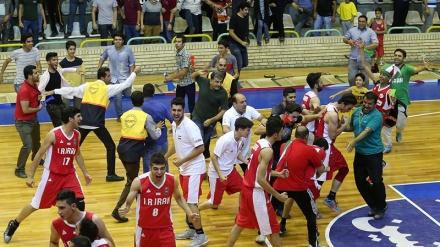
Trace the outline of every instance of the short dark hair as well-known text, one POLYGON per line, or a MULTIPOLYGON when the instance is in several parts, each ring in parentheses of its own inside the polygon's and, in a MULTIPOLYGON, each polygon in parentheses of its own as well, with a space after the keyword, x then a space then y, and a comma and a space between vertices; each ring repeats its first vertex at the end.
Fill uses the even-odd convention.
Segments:
POLYGON ((383 13, 382 8, 378 7, 376 9, 375 7, 375 12, 378 12, 383 13))
POLYGON ((140 91, 134 91, 133 93, 132 91, 131 97, 131 101, 133 105, 133 106, 137 107, 141 107, 143 105, 144 101, 143 93, 140 91))
POLYGON ((154 166, 153 165, 153 164, 160 165, 166 165, 166 161, 165 156, 161 153, 157 152, 155 153, 151 156, 150 163, 150 167, 154 166))
POLYGON ((296 89, 292 87, 287 87, 283 89, 283 96, 286 97, 289 95, 287 94, 296 93, 296 89))
POLYGON ((319 73, 309 73, 306 79, 307 83, 312 90, 316 84, 319 84, 319 80, 321 76, 321 73, 317 72, 319 73))
POLYGON ((244 117, 240 117, 235 120, 235 130, 242 129, 252 128, 253 124, 254 123, 250 120, 244 117))
POLYGON ((285 111, 289 113, 297 112, 300 113, 302 112, 302 108, 301 105, 298 104, 294 102, 287 104, 286 108, 285 106, 285 111))
POLYGON ((87 237, 91 242, 95 240, 98 236, 99 230, 97 225, 91 220, 87 218, 85 218, 80 222, 79 227, 79 235, 87 237))
POLYGON ((76 107, 73 107, 69 106, 61 112, 61 118, 63 123, 66 124, 69 122, 69 118, 74 118, 76 114, 80 113, 80 109, 76 107))
POLYGON ((245 8, 251 9, 249 8, 251 8, 250 3, 244 0, 242 0, 239 4, 238 6, 239 10, 243 10, 245 8))
POLYGON ((75 41, 69 40, 68 40, 65 45, 66 50, 67 50, 72 46, 74 46, 76 49, 77 46, 75 41))
POLYGON ((175 38, 175 39, 179 38, 182 39, 182 43, 186 43, 186 37, 182 34, 177 34, 175 38))
POLYGON ((358 20, 362 18, 364 18, 367 23, 368 21, 368 17, 364 15, 362 15, 358 17, 358 20))
POLYGON ((369 92, 365 93, 364 97, 368 100, 372 100, 373 99, 374 101, 375 106, 376 104, 378 99, 378 95, 372 92, 369 92))
POLYGON ((320 138, 315 138, 313 142, 313 145, 323 148, 325 150, 327 150, 329 147, 329 145, 326 139, 322 137, 318 137, 320 138))
POLYGON ((24 44, 28 38, 29 38, 33 37, 32 33, 24 33, 21 37, 21 43, 24 44))
POLYGON ((172 99, 171 104, 171 108, 174 105, 181 105, 184 110, 185 106, 185 101, 184 99, 180 97, 175 97, 177 98, 172 99))
POLYGON ((28 79, 29 74, 31 76, 33 76, 33 70, 37 69, 36 68, 36 66, 34 65, 27 65, 23 70, 23 72, 25 79, 28 79))
POLYGON ((124 42, 126 37, 122 32, 115 32, 112 37, 113 39, 118 36, 119 37, 121 37, 124 42))
POLYGON ((97 79, 101 79, 103 76, 105 79, 106 75, 106 72, 110 72, 110 69, 107 67, 102 67, 98 69, 97 75, 97 79))
POLYGON ((53 57, 57 57, 58 56, 56 52, 50 52, 46 54, 46 61, 50 61, 53 57))
POLYGON ((346 105, 355 105, 357 104, 357 100, 355 96, 351 93, 348 93, 344 94, 338 101, 337 100, 338 104, 344 103, 346 105))
POLYGON ((399 48, 395 50, 393 54, 397 52, 401 52, 402 53, 404 58, 406 58, 406 54, 407 55, 405 50, 399 48))
POLYGON ((354 76, 356 77, 354 78, 361 77, 361 78, 365 83, 365 79, 366 79, 364 74, 362 73, 358 73, 354 76))
POLYGON ((143 94, 144 98, 152 98, 154 96, 155 90, 155 86, 150 83, 146 83, 148 84, 144 84, 143 89, 143 94))
POLYGON ((69 205, 73 205, 71 204, 76 203, 76 198, 75 194, 72 190, 66 189, 59 191, 56 197, 56 201, 67 201, 65 202, 69 205))
POLYGON ((296 129, 295 134, 295 138, 299 138, 305 140, 306 140, 308 135, 309 135, 309 131, 307 127, 303 126, 298 126, 296 129))
POLYGON ((229 46, 229 42, 227 38, 221 38, 218 42, 217 44, 220 45, 222 45, 226 48, 230 47, 229 46))
POLYGON ((266 134, 268 137, 272 137, 275 134, 279 133, 280 131, 283 127, 283 122, 279 116, 270 116, 267 121, 266 124, 266 134))
POLYGON ((76 236, 70 240, 70 243, 74 244, 74 247, 92 247, 91 242, 88 237, 82 236, 76 236))
POLYGON ((213 71, 212 73, 211 71, 210 78, 212 80, 216 79, 214 78, 220 79, 223 83, 224 77, 225 79, 226 72, 217 71, 213 71))

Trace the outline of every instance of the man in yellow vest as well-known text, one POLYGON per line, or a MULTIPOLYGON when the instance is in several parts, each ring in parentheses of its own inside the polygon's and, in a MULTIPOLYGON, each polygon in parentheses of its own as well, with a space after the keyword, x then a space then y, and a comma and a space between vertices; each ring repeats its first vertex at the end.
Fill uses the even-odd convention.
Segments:
POLYGON ((106 155, 107 159, 107 171, 106 182, 123 181, 124 177, 116 175, 115 170, 115 156, 116 146, 110 134, 105 126, 105 113, 108 107, 111 97, 129 87, 133 84, 137 74, 141 71, 141 66, 137 66, 124 83, 118 84, 113 84, 109 85, 111 81, 111 76, 109 68, 105 67, 99 68, 97 74, 97 80, 93 82, 88 82, 77 87, 65 87, 46 92, 45 95, 59 94, 65 97, 74 96, 82 99, 81 108, 81 114, 83 118, 79 130, 82 136, 80 145, 85 139, 92 130, 105 146, 107 151, 106 155))
POLYGON ((143 92, 135 91, 131 95, 131 100, 133 105, 132 109, 124 113, 121 117, 121 137, 117 149, 120 159, 126 171, 127 181, 116 206, 111 216, 120 222, 127 222, 129 218, 121 218, 118 213, 118 210, 125 202, 129 193, 132 182, 138 175, 140 167, 140 161, 141 157, 144 157, 145 151, 145 146, 144 148, 145 140, 149 134, 154 141, 161 136, 161 130, 164 125, 164 121, 161 121, 156 124, 151 116, 144 112, 141 108, 144 102, 143 92))

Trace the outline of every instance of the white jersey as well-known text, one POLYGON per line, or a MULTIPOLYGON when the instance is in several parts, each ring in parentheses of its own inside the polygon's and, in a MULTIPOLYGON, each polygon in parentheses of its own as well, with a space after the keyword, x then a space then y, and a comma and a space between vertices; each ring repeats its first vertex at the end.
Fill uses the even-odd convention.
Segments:
POLYGON ((104 239, 100 239, 93 241, 91 246, 94 247, 109 247, 109 246, 108 242, 104 239))
MULTIPOLYGON (((216 145, 214 149, 214 154, 218 156, 218 160, 219 166, 221 172, 224 176, 228 176, 232 171, 236 162, 237 157, 241 151, 244 144, 245 138, 240 138, 237 142, 234 137, 234 131, 230 131, 222 136, 217 140, 216 145)), ((208 176, 214 178, 218 178, 219 176, 215 169, 211 159, 208 170, 208 176)))
MULTIPOLYGON (((308 91, 303 97, 302 104, 302 108, 310 111, 312 110, 311 107, 311 99, 318 96, 315 92, 311 91, 308 91)), ((317 121, 313 121, 309 122, 305 125, 308 129, 310 133, 314 133, 316 127, 317 121)))
MULTIPOLYGON (((236 119, 240 117, 244 117, 250 120, 252 120, 260 118, 261 114, 254 108, 250 106, 246 106, 246 110, 243 114, 239 114, 235 109, 236 108, 232 107, 225 112, 223 116, 222 126, 225 125, 229 127, 231 131, 235 131, 235 123, 236 119)), ((245 158, 249 158, 250 154, 250 149, 252 133, 252 130, 251 130, 248 137, 245 140, 243 148, 241 152, 241 153, 245 158)), ((241 162, 236 162, 239 163, 241 162)))
MULTIPOLYGON (((182 158, 188 156, 197 146, 203 145, 203 141, 201 135, 200 130, 196 124, 191 120, 185 116, 184 116, 179 126, 176 126, 175 122, 172 123, 173 137, 176 154, 178 158, 182 158)), ((186 162, 179 167, 180 174, 186 176, 191 175, 204 174, 206 171, 205 159, 202 153, 193 159, 186 162)))

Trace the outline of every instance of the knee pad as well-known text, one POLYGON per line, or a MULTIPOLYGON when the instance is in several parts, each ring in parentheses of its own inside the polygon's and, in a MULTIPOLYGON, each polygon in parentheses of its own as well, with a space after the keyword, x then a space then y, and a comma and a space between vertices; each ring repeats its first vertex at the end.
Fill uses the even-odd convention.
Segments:
POLYGON ((77 208, 81 211, 85 211, 85 203, 84 198, 77 198, 76 202, 77 208))

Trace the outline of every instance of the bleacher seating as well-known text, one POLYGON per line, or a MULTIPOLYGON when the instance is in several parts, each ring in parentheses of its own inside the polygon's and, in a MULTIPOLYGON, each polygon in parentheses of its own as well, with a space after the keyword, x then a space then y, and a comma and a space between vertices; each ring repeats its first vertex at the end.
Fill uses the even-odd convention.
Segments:
POLYGON ((366 14, 367 19, 368 17, 368 23, 372 18, 373 20, 376 16, 375 15, 375 11, 368 11, 366 14))
POLYGON ((414 25, 418 26, 422 26, 424 24, 422 20, 418 11, 416 11, 411 10, 407 12, 409 13, 408 14, 406 18, 405 23, 410 26, 414 26, 414 25))
POLYGON ((283 21, 284 29, 286 29, 293 30, 295 27, 293 23, 292 18, 289 14, 283 14, 283 21))
MULTIPOLYGON (((440 20, 439 15, 437 11, 434 11, 433 25, 440 25, 440 20)), ((426 16, 422 15, 422 21, 425 22, 425 17, 426 16)))
POLYGON ((388 26, 391 26, 393 22, 394 11, 388 11, 386 12, 385 13, 385 19, 388 26))
POLYGON ((72 34, 68 37, 71 38, 85 38, 85 36, 83 35, 81 35, 79 26, 79 22, 75 22, 73 23, 72 34))
POLYGON ((175 17, 174 27, 173 29, 174 33, 179 34, 184 33, 187 27, 187 21, 180 17, 175 17))
POLYGON ((357 3, 361 5, 366 5, 372 4, 376 3, 372 0, 358 0, 357 3))
POLYGON ((19 27, 17 26, 13 26, 14 33, 14 37, 13 41, 16 41, 21 42, 21 32, 19 27))
MULTIPOLYGON (((63 15, 68 16, 70 11, 70 4, 69 0, 64 0, 61 5, 61 11, 63 15)), ((92 10, 92 8, 93 0, 89 1, 91 2, 87 2, 86 11, 86 15, 91 14, 92 10)), ((76 13, 78 16, 79 12, 79 8, 77 8, 76 13)))
POLYGON ((213 32, 213 29, 211 23, 210 18, 206 16, 202 16, 202 32, 205 33, 209 33, 213 32))
POLYGON ((360 13, 362 12, 358 12, 357 17, 354 18, 354 24, 353 22, 354 26, 358 26, 358 17, 364 14, 360 13))
POLYGON ((393 1, 391 0, 374 0, 375 3, 379 5, 384 4, 393 4, 393 1))
MULTIPOLYGON (((52 34, 51 28, 51 24, 47 24, 47 27, 44 31, 47 41, 48 40, 64 39, 64 33, 59 32, 57 36, 53 37, 51 37, 51 32, 52 34)), ((59 30, 59 25, 57 22, 56 25, 57 30, 59 30)))

